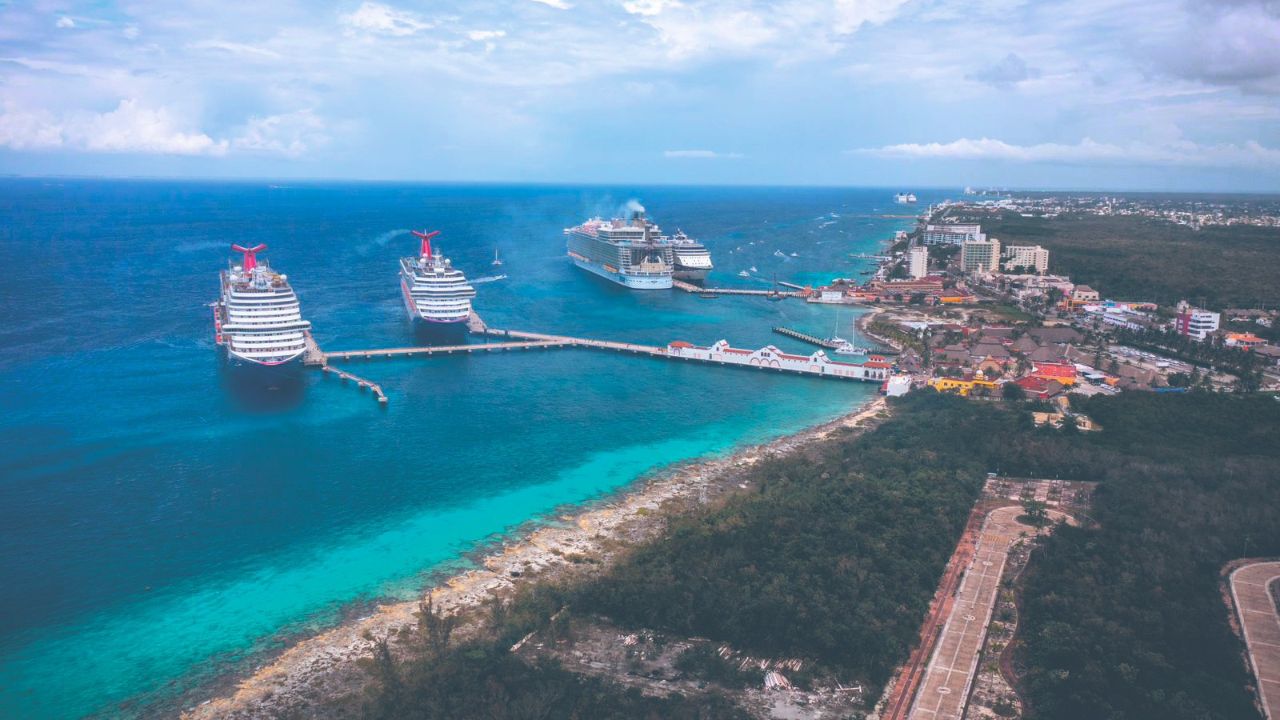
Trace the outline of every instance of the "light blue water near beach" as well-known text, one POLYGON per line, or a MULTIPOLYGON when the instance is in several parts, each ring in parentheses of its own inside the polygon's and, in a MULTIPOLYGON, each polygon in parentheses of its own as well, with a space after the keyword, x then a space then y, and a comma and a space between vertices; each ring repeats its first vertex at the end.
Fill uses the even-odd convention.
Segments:
POLYGON ((457 566, 465 553, 559 507, 600 497, 657 468, 779 436, 844 413, 873 395, 875 387, 578 350, 374 361, 349 366, 384 387, 391 401, 382 409, 365 393, 308 371, 297 390, 253 397, 236 390, 215 352, 209 308, 231 243, 267 243, 270 263, 289 275, 320 343, 328 350, 399 346, 415 341, 397 291, 397 258, 415 251, 408 227, 442 229, 438 245, 471 277, 490 275, 494 248, 500 249, 509 279, 479 286, 475 306, 493 326, 661 344, 677 339, 810 350, 769 330, 774 325, 848 336, 855 313, 800 303, 623 290, 570 266, 560 229, 638 198, 667 230, 682 229, 707 243, 718 265, 710 284, 765 288, 769 278, 804 283, 854 276, 868 264, 847 254, 874 251, 915 209, 893 205, 891 190, 380 185, 2 180, 0 189, 0 412, 0 716, 31 718, 134 715, 299 634, 336 622, 344 608, 380 598, 413 596, 433 571, 457 566), (736 277, 754 264, 755 279, 736 277))

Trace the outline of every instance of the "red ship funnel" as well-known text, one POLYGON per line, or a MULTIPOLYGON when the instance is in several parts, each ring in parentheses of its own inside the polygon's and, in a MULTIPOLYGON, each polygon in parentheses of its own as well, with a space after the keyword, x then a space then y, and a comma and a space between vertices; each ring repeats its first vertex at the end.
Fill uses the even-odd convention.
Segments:
POLYGON ((431 257, 432 252, 430 243, 431 239, 439 235, 441 231, 437 230, 435 231, 425 232, 411 231, 413 235, 421 238, 421 248, 420 253, 422 257, 431 257))
POLYGON ((236 244, 232 244, 232 250, 243 253, 243 260, 242 267, 245 272, 250 271, 256 267, 256 254, 268 248, 266 244, 259 244, 250 249, 236 244))

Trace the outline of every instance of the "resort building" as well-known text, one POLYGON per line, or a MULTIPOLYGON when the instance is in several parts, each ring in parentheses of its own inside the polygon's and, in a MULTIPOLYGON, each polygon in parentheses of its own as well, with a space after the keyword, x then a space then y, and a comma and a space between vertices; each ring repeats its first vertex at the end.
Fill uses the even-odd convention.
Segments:
POLYGON ((1099 292, 1086 285, 1076 285, 1073 289, 1070 295, 1070 306, 1075 307, 1091 304, 1097 304, 1100 300, 1100 296, 1099 292))
POLYGON ((1038 245, 1029 246, 1010 246, 1005 249, 1004 254, 1005 260, 1003 265, 1005 270, 1015 270, 1021 268, 1034 269, 1035 274, 1043 274, 1048 271, 1049 251, 1038 245))
POLYGON ((1219 313, 1191 307, 1184 301, 1179 303, 1177 307, 1178 311, 1174 321, 1174 328, 1177 333, 1190 337, 1198 341, 1202 341, 1210 334, 1218 330, 1220 323, 1220 317, 1219 313))
POLYGON ((986 273, 997 272, 999 268, 1000 252, 1000 241, 993 238, 989 240, 985 239, 965 240, 961 247, 961 270, 965 273, 977 272, 986 273))
POLYGON ((917 280, 927 276, 928 272, 928 251, 926 247, 922 246, 912 247, 909 252, 908 257, 908 262, 909 272, 912 279, 917 280))
POLYGON ((970 240, 985 240, 986 236, 981 231, 981 226, 977 224, 946 224, 940 225, 928 224, 923 234, 923 241, 925 245, 959 245, 970 240))
POLYGON ((1251 333, 1245 333, 1231 332, 1226 335, 1224 343, 1226 346, 1247 349, 1252 349, 1261 347, 1267 344, 1266 340, 1251 333))

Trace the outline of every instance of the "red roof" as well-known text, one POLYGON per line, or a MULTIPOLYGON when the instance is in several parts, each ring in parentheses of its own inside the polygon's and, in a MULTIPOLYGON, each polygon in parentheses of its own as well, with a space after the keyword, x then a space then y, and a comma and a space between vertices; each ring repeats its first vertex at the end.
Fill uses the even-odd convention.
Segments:
POLYGON ((1043 397, 1048 394, 1049 384, 1054 381, 1043 378, 1032 376, 1027 376, 1014 381, 1014 384, 1022 388, 1029 393, 1043 397))
POLYGON ((863 367, 878 369, 887 369, 892 367, 890 363, 879 361, 870 361, 862 363, 863 367))
POLYGON ((669 347, 674 348, 691 348, 695 347, 693 344, 685 341, 674 341, 669 343, 669 347))
POLYGON ((1035 375, 1051 378, 1076 378, 1076 370, 1073 365, 1056 363, 1035 363, 1033 371, 1035 375))

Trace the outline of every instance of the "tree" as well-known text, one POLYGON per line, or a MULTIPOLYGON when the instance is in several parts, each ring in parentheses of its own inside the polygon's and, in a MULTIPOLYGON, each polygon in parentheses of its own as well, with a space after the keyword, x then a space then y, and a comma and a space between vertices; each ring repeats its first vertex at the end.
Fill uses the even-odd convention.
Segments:
POLYGON ((1026 392, 1022 387, 1013 382, 1006 382, 1003 386, 1002 393, 1004 400, 1014 402, 1025 400, 1026 392))
POLYGON ((1032 498, 1024 498, 1022 503, 1024 510, 1026 519, 1032 526, 1041 527, 1048 523, 1047 507, 1046 503, 1032 498))

